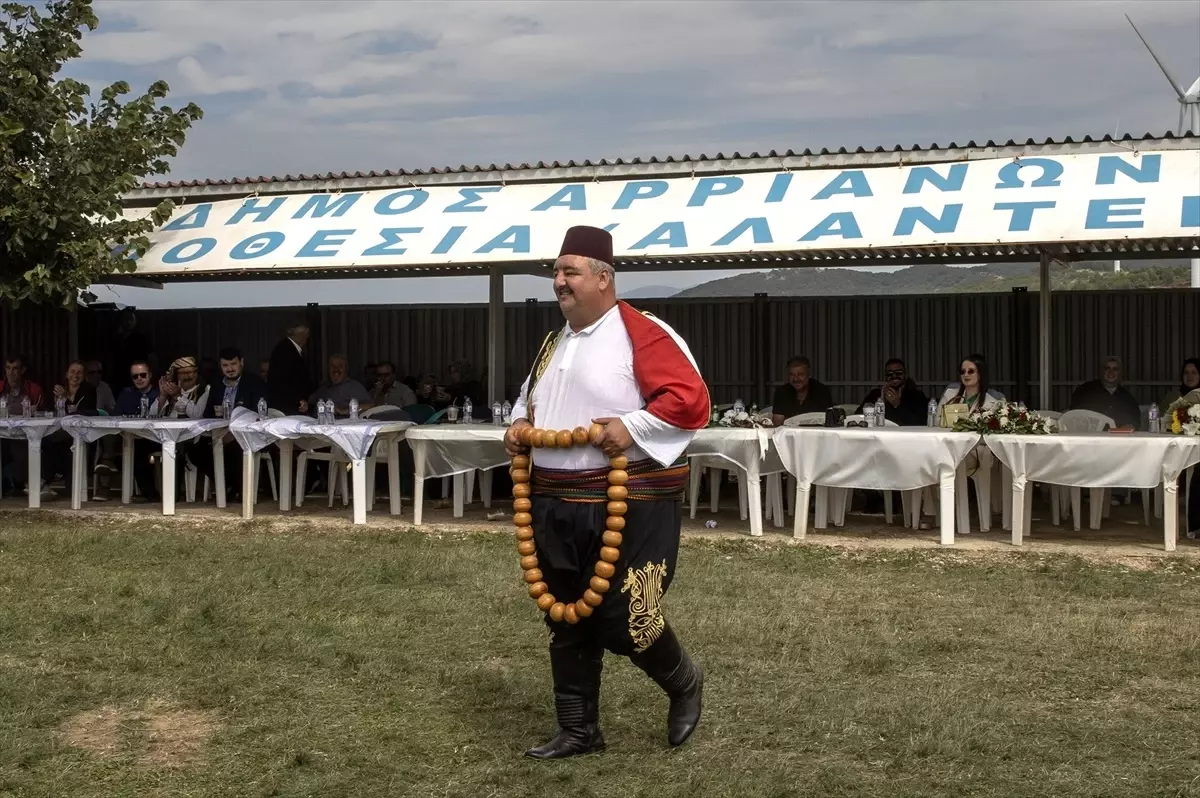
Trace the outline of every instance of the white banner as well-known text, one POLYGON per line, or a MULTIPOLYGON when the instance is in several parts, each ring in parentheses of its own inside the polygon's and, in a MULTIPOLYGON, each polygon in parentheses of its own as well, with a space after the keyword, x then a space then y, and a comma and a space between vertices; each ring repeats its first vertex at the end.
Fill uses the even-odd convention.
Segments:
POLYGON ((565 229, 581 223, 611 229, 617 257, 668 257, 773 252, 1161 238, 1200 235, 1200 150, 1000 159, 921 166, 789 171, 670 179, 421 188, 268 196, 182 206, 152 238, 153 246, 139 264, 138 273, 148 275, 255 270, 361 268, 555 260, 565 229))

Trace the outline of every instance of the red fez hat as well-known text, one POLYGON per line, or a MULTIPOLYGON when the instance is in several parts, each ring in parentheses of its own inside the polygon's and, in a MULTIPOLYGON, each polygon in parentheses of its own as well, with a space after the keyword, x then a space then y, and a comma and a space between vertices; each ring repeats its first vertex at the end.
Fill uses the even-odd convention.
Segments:
POLYGON ((566 255, 575 255, 594 259, 610 265, 613 265, 613 246, 611 234, 607 231, 599 228, 588 226, 574 226, 567 231, 558 257, 566 255))

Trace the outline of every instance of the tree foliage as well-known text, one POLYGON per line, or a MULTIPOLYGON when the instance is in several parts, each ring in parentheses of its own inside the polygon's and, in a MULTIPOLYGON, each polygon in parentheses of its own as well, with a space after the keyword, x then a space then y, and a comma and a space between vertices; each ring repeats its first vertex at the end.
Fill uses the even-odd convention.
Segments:
POLYGON ((52 0, 34 5, 7 2, 0 5, 3 45, 0 51, 0 284, 0 300, 73 304, 79 291, 111 274, 132 272, 149 245, 146 234, 169 218, 173 204, 164 201, 141 219, 122 218, 121 195, 137 187, 140 176, 169 172, 167 159, 177 154, 192 123, 203 115, 199 107, 190 103, 179 111, 160 103, 169 93, 166 82, 155 82, 142 96, 130 97, 131 87, 123 81, 107 86, 94 103, 89 85, 58 74, 66 62, 81 56, 83 29, 94 30, 98 23, 89 0, 52 0))

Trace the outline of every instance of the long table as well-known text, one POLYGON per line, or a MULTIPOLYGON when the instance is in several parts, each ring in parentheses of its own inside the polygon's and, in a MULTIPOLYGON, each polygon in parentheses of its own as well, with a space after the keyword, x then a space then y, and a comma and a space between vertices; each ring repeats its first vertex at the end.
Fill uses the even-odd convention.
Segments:
POLYGON ((41 507, 41 454, 42 442, 45 437, 59 430, 59 419, 45 416, 37 416, 29 418, 20 417, 0 419, 0 442, 4 439, 26 441, 28 448, 27 474, 28 506, 33 510, 41 507))

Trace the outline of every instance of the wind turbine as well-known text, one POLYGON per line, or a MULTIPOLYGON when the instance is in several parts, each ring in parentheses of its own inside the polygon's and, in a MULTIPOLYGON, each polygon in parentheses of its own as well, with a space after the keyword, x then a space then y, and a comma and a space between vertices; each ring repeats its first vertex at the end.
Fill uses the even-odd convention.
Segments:
MULTIPOLYGON (((1180 109, 1176 133, 1181 136, 1190 133, 1200 135, 1200 77, 1197 78, 1186 92, 1182 88, 1180 83, 1172 76, 1163 62, 1155 52, 1130 17, 1126 13, 1125 17, 1164 75, 1177 95, 1180 109)), ((1191 287, 1200 289, 1200 259, 1191 259, 1191 287)))

